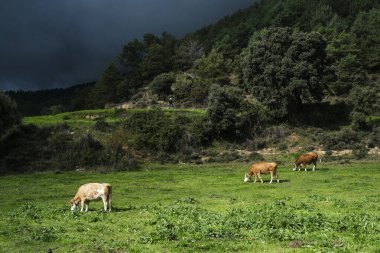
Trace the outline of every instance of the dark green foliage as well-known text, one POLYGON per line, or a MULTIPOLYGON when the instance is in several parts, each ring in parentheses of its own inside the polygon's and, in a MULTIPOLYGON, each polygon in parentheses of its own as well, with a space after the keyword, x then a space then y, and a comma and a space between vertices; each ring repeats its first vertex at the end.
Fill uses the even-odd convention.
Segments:
POLYGON ((352 129, 357 130, 364 130, 366 127, 366 123, 365 114, 361 112, 355 112, 355 111, 351 113, 351 125, 352 129))
POLYGON ((95 122, 95 125, 92 127, 96 130, 100 131, 105 132, 112 129, 112 126, 106 122, 104 118, 97 118, 95 122))
POLYGON ((16 103, 7 95, 2 92, 0 92, 0 138, 4 135, 6 131, 14 125, 19 123, 20 121, 20 117, 19 112, 18 112, 16 103))
POLYGON ((374 87, 361 85, 356 87, 351 90, 350 97, 351 102, 353 106, 354 111, 362 113, 366 115, 370 115, 373 111, 380 98, 380 90, 374 87))
POLYGON ((177 152, 197 148, 202 143, 207 142, 206 130, 203 119, 192 120, 182 116, 176 116, 172 117, 165 115, 163 111, 159 110, 148 110, 150 111, 136 112, 130 116, 124 126, 126 132, 131 133, 132 143, 138 150, 168 152, 177 152))
POLYGON ((301 109, 303 104, 321 100, 325 89, 332 78, 332 74, 330 70, 325 51, 326 44, 321 35, 315 32, 308 33, 298 32, 288 28, 275 28, 263 30, 255 34, 252 38, 248 47, 243 54, 243 65, 245 88, 270 110, 272 117, 279 119, 287 117, 294 118, 297 112, 301 109))
POLYGON ((351 28, 352 32, 356 35, 357 40, 357 44, 361 50, 361 58, 365 67, 374 72, 379 71, 380 67, 380 28, 378 24, 380 23, 380 8, 378 5, 377 8, 374 8, 366 12, 360 12, 357 16, 351 28))
POLYGON ((334 128, 338 127, 342 124, 348 124, 351 120, 350 114, 352 110, 352 106, 345 102, 328 103, 324 102, 314 103, 304 105, 302 109, 297 116, 297 119, 293 123, 294 125, 305 126, 309 125, 319 127, 330 128, 334 128))
POLYGON ((159 99, 164 100, 170 95, 172 91, 171 90, 172 84, 176 82, 175 74, 172 72, 168 73, 164 73, 159 75, 154 78, 152 82, 150 82, 149 87, 153 93, 158 95, 159 99))
POLYGON ((92 82, 77 85, 67 88, 53 89, 49 90, 27 91, 11 91, 5 92, 17 103, 19 112, 24 116, 40 115, 44 108, 49 108, 55 105, 62 105, 65 107, 65 111, 68 111, 84 109, 89 107, 88 99, 89 97, 90 91, 95 84, 92 82))
POLYGON ((53 115, 65 112, 66 110, 66 108, 62 105, 54 105, 48 108, 43 108, 41 112, 41 115, 53 115))
POLYGON ((231 64, 230 60, 224 58, 222 54, 217 52, 214 48, 208 55, 201 58, 195 62, 195 74, 199 76, 202 82, 214 84, 225 85, 229 83, 229 79, 228 76, 231 70, 230 64, 231 64))
POLYGON ((361 133, 352 130, 348 128, 347 129, 343 129, 339 131, 333 132, 322 133, 318 135, 318 141, 323 145, 326 150, 334 150, 353 149, 359 146, 360 146, 361 134, 361 133))
POLYGON ((217 137, 221 138, 222 136, 227 138, 236 136, 236 125, 239 121, 238 111, 240 112, 242 101, 243 103, 243 95, 242 90, 234 87, 228 86, 222 87, 218 85, 212 85, 210 93, 208 100, 208 117, 210 121, 213 128, 213 131, 217 137))
POLYGON ((116 140, 112 137, 104 146, 89 133, 82 135, 78 138, 75 138, 67 125, 58 125, 54 127, 39 128, 32 125, 22 125, 10 132, 0 143, 0 173, 9 173, 42 170, 73 170, 79 167, 89 168, 99 166, 106 166, 110 170, 130 170, 139 166, 132 152, 123 150, 123 137, 116 140))
MULTIPOLYGON (((0 170, 2 174, 9 171, 27 171, 35 169, 33 168, 39 169, 40 165, 47 159, 46 152, 54 152, 53 150, 49 150, 48 139, 50 134, 50 130, 45 128, 41 128, 31 125, 21 125, 11 131, 0 143, 0 170)), ((64 143, 60 146, 63 147, 64 143)))
POLYGON ((176 52, 176 60, 177 68, 183 71, 187 70, 193 67, 195 61, 204 56, 205 53, 203 48, 200 44, 200 43, 194 40, 185 40, 179 47, 176 52))
POLYGON ((94 88, 91 93, 91 104, 96 108, 102 108, 108 103, 115 103, 120 102, 121 98, 118 92, 118 87, 122 79, 120 74, 115 64, 111 63, 113 64, 108 65, 102 74, 99 81, 95 84, 94 88))

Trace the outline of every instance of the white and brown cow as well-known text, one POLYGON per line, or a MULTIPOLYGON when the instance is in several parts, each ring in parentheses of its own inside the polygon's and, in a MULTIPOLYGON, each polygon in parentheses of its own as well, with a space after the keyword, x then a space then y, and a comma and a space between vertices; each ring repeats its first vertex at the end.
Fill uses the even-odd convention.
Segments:
POLYGON ((262 184, 264 182, 260 176, 262 174, 271 174, 271 178, 270 183, 272 183, 274 177, 276 177, 277 181, 278 184, 279 182, 279 180, 277 172, 277 164, 273 162, 260 162, 258 163, 254 163, 250 169, 245 175, 244 180, 244 182, 246 182, 250 181, 251 176, 254 176, 255 178, 254 182, 255 184, 257 180, 257 176, 260 180, 262 184))
POLYGON ((85 212, 88 212, 89 202, 93 200, 98 200, 102 199, 104 207, 104 210, 109 212, 111 211, 112 189, 111 185, 107 183, 88 183, 80 186, 75 196, 70 202, 72 211, 75 211, 81 202, 81 213, 85 206, 85 212))
POLYGON ((297 170, 297 167, 299 172, 303 166, 306 172, 307 170, 306 165, 311 164, 313 164, 313 172, 316 168, 316 167, 318 159, 318 154, 314 153, 306 153, 298 156, 298 157, 293 165, 293 171, 297 170))

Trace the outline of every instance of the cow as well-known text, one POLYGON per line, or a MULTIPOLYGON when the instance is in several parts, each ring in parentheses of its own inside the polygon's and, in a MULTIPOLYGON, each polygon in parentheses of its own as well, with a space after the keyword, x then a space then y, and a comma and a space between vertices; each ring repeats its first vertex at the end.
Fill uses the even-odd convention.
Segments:
POLYGON ((299 172, 304 165, 305 173, 307 170, 306 165, 308 164, 312 164, 314 165, 312 170, 315 171, 318 159, 318 154, 314 153, 306 153, 298 156, 298 157, 293 165, 293 171, 297 171, 297 167, 299 172))
POLYGON ((257 180, 257 176, 260 180, 262 184, 264 182, 260 176, 260 174, 271 174, 271 179, 269 183, 272 183, 274 177, 276 177, 277 181, 278 184, 279 182, 279 180, 277 172, 277 164, 273 162, 261 162, 257 163, 254 163, 250 169, 245 175, 244 178, 244 182, 246 182, 250 181, 251 176, 255 176, 254 184, 257 180))
POLYGON ((106 183, 89 183, 80 186, 75 196, 70 202, 72 211, 75 211, 81 202, 81 211, 82 213, 85 206, 85 212, 89 211, 88 210, 90 200, 98 200, 102 199, 104 207, 104 211, 110 212, 111 210, 112 192, 112 188, 110 184, 106 183))

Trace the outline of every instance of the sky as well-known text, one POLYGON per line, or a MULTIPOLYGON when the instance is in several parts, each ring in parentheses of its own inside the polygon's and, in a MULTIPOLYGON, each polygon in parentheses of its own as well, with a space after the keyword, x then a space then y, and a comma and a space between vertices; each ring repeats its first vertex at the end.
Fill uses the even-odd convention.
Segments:
POLYGON ((141 39, 144 33, 152 33, 158 35, 165 31, 179 38, 189 32, 193 32, 204 26, 215 22, 221 18, 243 8, 250 6, 255 0, 0 0, 0 90, 31 90, 69 87, 73 85, 97 80, 105 66, 114 61, 121 51, 124 44, 133 39, 141 39))

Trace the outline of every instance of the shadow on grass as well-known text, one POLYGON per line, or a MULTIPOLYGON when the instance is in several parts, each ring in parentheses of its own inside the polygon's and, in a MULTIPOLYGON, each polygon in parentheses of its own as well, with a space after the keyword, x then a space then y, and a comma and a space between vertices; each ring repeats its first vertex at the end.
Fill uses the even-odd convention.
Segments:
MULTIPOLYGON (((286 183, 290 182, 290 180, 284 179, 280 179, 280 182, 278 183, 286 183)), ((262 184, 259 179, 256 183, 253 182, 255 181, 250 181, 247 183, 255 184, 260 184, 258 185, 262 184)), ((271 180, 264 180, 263 178, 263 184, 267 183, 268 185, 270 181, 271 180)), ((278 184, 276 180, 274 179, 272 182, 272 184, 278 184)))
MULTIPOLYGON (((319 171, 324 172, 331 170, 328 168, 316 168, 314 172, 311 167, 310 169, 308 168, 306 172, 315 173, 319 171)), ((295 170, 297 171, 291 171, 295 173, 300 172, 305 172, 305 170, 303 169, 299 170, 301 171, 295 170)))
POLYGON ((137 209, 137 208, 133 206, 130 206, 126 207, 112 207, 112 212, 118 212, 116 213, 121 212, 125 212, 137 209))

